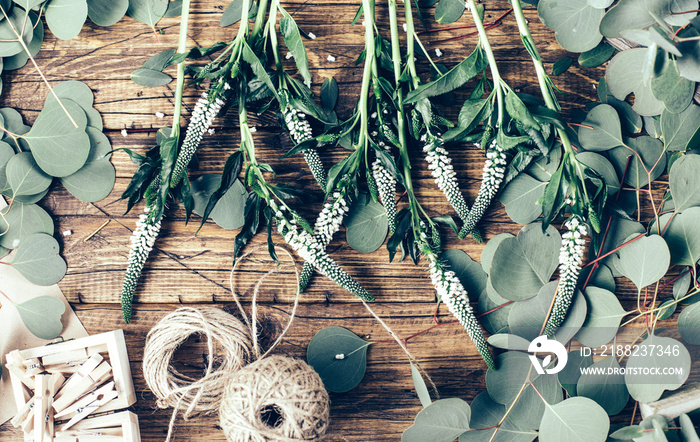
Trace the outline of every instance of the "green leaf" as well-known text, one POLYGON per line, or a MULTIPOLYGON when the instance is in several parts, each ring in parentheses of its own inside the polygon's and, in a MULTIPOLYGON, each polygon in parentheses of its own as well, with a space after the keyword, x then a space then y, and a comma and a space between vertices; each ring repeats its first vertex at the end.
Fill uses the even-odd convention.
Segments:
MULTIPOLYGON (((44 28, 43 23, 39 20, 38 16, 34 11, 30 11, 29 16, 34 27, 33 34, 31 38, 31 42, 27 45, 32 58, 36 56, 41 48, 44 37, 44 28)), ((6 71, 19 69, 28 63, 29 57, 25 51, 21 51, 13 56, 4 58, 2 62, 2 69, 6 71)), ((2 83, 0 80, 0 91, 2 88, 2 83)))
POLYGON ((663 215, 659 221, 659 225, 663 228, 668 225, 663 233, 663 238, 667 242, 671 255, 671 264, 694 266, 700 259, 700 207, 691 207, 681 213, 663 215))
POLYGON ((593 49, 600 43, 602 36, 598 29, 599 24, 605 13, 604 10, 595 8, 586 2, 578 0, 539 0, 537 8, 540 18, 545 25, 555 31, 556 39, 562 47, 571 52, 583 52, 593 49))
MULTIPOLYGON (((97 110, 93 108, 93 103, 94 99, 92 90, 83 82, 72 80, 64 81, 53 86, 53 90, 62 101, 67 100, 73 101, 81 107, 85 113, 87 118, 87 125, 95 128, 101 131, 103 127, 101 116, 97 110)), ((57 103, 53 94, 49 93, 45 101, 45 106, 51 103, 57 103)))
POLYGON ((463 400, 456 398, 440 399, 419 412, 415 419, 414 424, 404 431, 401 438, 401 442, 424 442, 429 440, 432 442, 451 442, 469 429, 469 422, 471 415, 471 410, 468 404, 463 400))
POLYGON ((310 87, 311 83, 311 75, 309 71, 307 56, 306 50, 302 41, 298 26, 290 15, 284 9, 280 8, 283 16, 280 20, 280 31, 283 37, 286 46, 292 54, 298 70, 307 87, 310 87))
POLYGON ((366 368, 366 358, 367 348, 371 343, 363 340, 353 333, 342 327, 332 326, 320 330, 309 343, 307 351, 307 361, 321 377, 327 390, 336 393, 346 392, 358 385, 364 376, 366 368))
POLYGON ((176 50, 171 48, 163 51, 149 58, 142 66, 143 69, 147 69, 152 70, 161 71, 168 66, 170 61, 176 53, 176 50))
POLYGON ((489 336, 487 340, 488 344, 496 348, 510 350, 527 351, 530 343, 527 339, 515 334, 503 333, 497 333, 489 336))
MULTIPOLYGON (((210 214, 210 218, 218 225, 223 228, 230 230, 234 230, 243 226, 244 222, 244 210, 247 193, 244 187, 239 180, 235 180, 234 184, 229 188, 217 202, 210 214)), ((212 193, 219 187, 221 180, 221 174, 206 174, 199 177, 192 182, 192 194, 195 203, 193 211, 199 215, 202 216, 212 193)))
POLYGON ((129 6, 129 0, 87 0, 88 12, 88 17, 96 24, 103 27, 110 26, 118 22, 126 13, 129 6))
POLYGON ((578 332, 576 336, 580 343, 588 347, 599 347, 610 342, 616 335, 622 319, 626 314, 615 294, 607 290, 598 287, 588 286, 584 292, 588 307, 586 319, 582 327, 578 332))
POLYGON ((485 288, 488 277, 480 265, 473 260, 464 251, 457 249, 446 249, 439 257, 446 262, 450 270, 452 270, 463 285, 467 292, 470 298, 475 299, 476 295, 482 292, 485 288))
MULTIPOLYGON (((549 311, 558 286, 558 281, 551 281, 542 287, 537 296, 515 303, 509 314, 508 322, 511 333, 522 337, 529 341, 533 340, 541 334, 542 326, 547 320, 549 311)), ((586 319, 587 309, 587 303, 581 292, 577 290, 564 322, 557 331, 554 338, 564 344, 571 340, 581 327, 586 319)))
POLYGON ((646 80, 643 71, 647 55, 647 48, 637 48, 620 52, 614 56, 608 65, 605 77, 611 93, 618 99, 623 100, 631 93, 634 93, 635 98, 633 108, 638 114, 645 116, 651 116, 660 114, 664 108, 663 102, 655 98, 651 90, 651 86, 646 80))
POLYGON ((56 37, 63 40, 69 40, 77 36, 86 20, 88 15, 88 6, 86 0, 51 0, 45 10, 45 14, 46 22, 49 28, 56 37))
MULTIPOLYGON (((240 20, 242 16, 242 12, 243 0, 233 0, 227 7, 221 17, 220 24, 221 27, 229 26, 236 23, 240 20)), ((251 2, 249 11, 251 11, 253 7, 253 2, 251 2)))
POLYGON ((677 307, 677 303, 672 299, 667 299, 659 305, 659 309, 657 319, 658 321, 662 321, 672 316, 675 312, 677 307))
POLYGON ((559 250, 561 246, 561 237, 558 231, 550 225, 544 234, 540 223, 534 223, 523 227, 516 238, 506 238, 499 245, 494 255, 490 276, 495 290, 503 297, 510 300, 522 300, 535 296, 539 291, 550 279, 558 264, 559 250))
POLYGON ((148 87, 154 87, 166 85, 172 81, 172 77, 169 75, 157 70, 140 68, 131 73, 131 80, 140 85, 148 87))
POLYGON ((670 170, 669 177, 669 187, 675 206, 677 212, 682 212, 691 207, 700 205, 700 175, 697 173, 700 167, 700 156, 696 155, 686 155, 675 161, 670 170))
POLYGON ((351 206, 348 214, 344 222, 347 228, 346 235, 347 241, 351 248, 362 253, 371 253, 377 250, 384 243, 388 230, 388 221, 384 207, 379 203, 371 200, 365 205, 365 198, 359 197, 351 206))
POLYGON ((576 154, 576 159, 586 166, 594 170, 604 178, 608 196, 613 195, 619 191, 620 187, 620 183, 614 167, 604 156, 593 152, 581 152, 576 154))
POLYGON ((164 15, 166 13, 168 5, 168 0, 129 0, 129 6, 127 12, 129 16, 153 28, 164 15))
POLYGON ((504 417, 506 410, 506 406, 495 402, 490 396, 488 392, 484 391, 476 396, 471 404, 472 414, 470 424, 471 430, 464 433, 460 436, 459 442, 532 442, 537 436, 537 431, 525 430, 513 423, 511 419, 507 416, 498 429, 494 428, 504 417))
POLYGON ((547 183, 539 181, 526 174, 520 174, 508 184, 499 198, 504 205, 508 216, 515 222, 519 224, 527 224, 538 218, 542 212, 542 206, 537 203, 544 194, 545 187, 547 183))
POLYGON ((626 440, 632 440, 644 436, 644 429, 639 425, 633 425, 618 429, 609 436, 613 439, 626 440))
POLYGON ((57 298, 52 296, 38 296, 22 303, 16 305, 18 312, 24 323, 31 333, 42 339, 53 339, 59 336, 63 330, 63 325, 60 318, 65 311, 65 304, 57 298))
POLYGON ((481 49, 478 46, 469 56, 449 71, 434 81, 420 86, 414 90, 408 93, 404 102, 408 104, 417 102, 423 99, 447 93, 456 89, 468 81, 482 71, 488 63, 481 49))
POLYGON ((678 318, 678 327, 681 337, 690 344, 695 345, 700 345, 700 303, 696 303, 684 308, 678 318))
POLYGON ((323 109, 326 113, 330 113, 334 109, 336 105, 339 93, 338 85, 336 80, 332 77, 327 77, 322 84, 321 91, 321 101, 323 109))
POLYGON ((607 104, 601 104, 594 107, 588 114, 578 131, 579 141, 584 148, 589 151, 603 151, 611 149, 624 144, 622 137, 620 121, 619 117, 615 109, 611 106, 607 104))
POLYGON ((20 32, 23 36, 25 44, 29 45, 33 38, 34 34, 32 29, 33 25, 31 20, 26 20, 23 11, 18 8, 14 8, 9 14, 9 22, 6 18, 0 21, 0 57, 9 57, 23 52, 23 47, 14 31, 12 27, 16 30, 24 29, 20 32))
POLYGON ((573 350, 568 353, 567 363, 561 371, 557 375, 560 384, 567 392, 571 396, 577 396, 577 384, 582 373, 582 369, 589 367, 593 364, 593 359, 591 355, 584 356, 580 350, 573 350))
POLYGON ((563 441, 572 442, 605 442, 607 438, 610 422, 605 410, 592 400, 584 397, 573 397, 554 405, 547 404, 540 426, 539 441, 544 442, 559 442, 563 441))
POLYGON ((53 234, 54 228, 54 224, 50 215, 42 208, 34 204, 26 204, 14 202, 8 212, 4 212, 4 217, 0 217, 0 232, 6 232, 0 238, 0 245, 9 249, 17 248, 27 237, 36 233, 42 233, 53 234))
POLYGON ((425 408, 429 406, 432 403, 428 389, 420 373, 416 367, 410 361, 411 372, 413 383, 422 406, 425 408))
POLYGON ((59 255, 60 248, 58 243, 53 236, 43 233, 35 233, 25 238, 20 244, 12 260, 12 266, 17 270, 29 281, 34 284, 45 286, 52 285, 60 281, 65 275, 67 267, 66 262, 59 255))
POLYGON ((643 136, 635 138, 625 138, 625 146, 618 147, 610 151, 610 159, 615 165, 619 175, 622 175, 627 164, 627 158, 631 157, 625 183, 637 189, 647 186, 650 180, 653 181, 658 178, 662 174, 666 167, 666 160, 663 145, 659 140, 648 136, 643 136), (651 173, 651 177, 647 174, 647 170, 651 173))
POLYGON ((109 160, 111 145, 107 137, 100 131, 92 127, 87 127, 86 131, 89 137, 90 143, 90 153, 84 165, 76 172, 68 176, 61 178, 61 182, 71 194, 82 201, 89 202, 94 202, 104 199, 113 189, 116 177, 115 169, 109 160))
POLYGON ((692 104, 679 114, 675 114, 665 109, 661 115, 661 127, 662 137, 667 150, 672 151, 684 151, 690 147, 691 142, 698 140, 698 134, 700 134, 700 106, 692 104))
POLYGON ((622 411, 626 405, 629 399, 629 394, 625 385, 624 376, 620 370, 620 365, 615 357, 611 356, 593 364, 590 372, 582 374, 579 379, 577 385, 577 394, 593 400, 597 403, 606 411, 608 415, 615 415, 622 411))
POLYGON ((560 75, 568 70, 574 60, 570 57, 563 57, 555 62, 552 67, 552 75, 556 76, 560 75))
MULTIPOLYGON (((530 375, 529 379, 535 386, 547 403, 554 404, 562 401, 562 390, 555 375, 538 375, 535 371, 531 370, 532 364, 527 354, 515 351, 508 351, 497 356, 497 370, 489 369, 486 374, 486 384, 489 395, 496 402, 510 407, 513 402, 530 375)), ((513 423, 526 430, 534 430, 540 426, 540 421, 545 410, 545 405, 540 397, 528 383, 513 406, 509 416, 513 423)))
POLYGON ((582 67, 593 68, 601 65, 607 61, 615 52, 615 48, 602 41, 599 45, 594 48, 580 54, 578 58, 578 62, 582 67))
POLYGON ((248 44, 244 40, 242 54, 243 59, 249 64, 255 76, 264 82, 273 93, 278 101, 280 99, 276 90, 267 72, 261 62, 248 44))
POLYGON ((681 433, 685 442, 700 442, 700 438, 697 433, 695 427, 693 423, 686 413, 682 413, 678 419, 681 427, 681 433))
POLYGON ((434 14, 436 21, 441 24, 446 24, 455 22, 462 16, 465 10, 465 3, 460 0, 440 0, 435 9, 434 14))
POLYGON ((663 18, 667 23, 678 26, 683 26, 695 15, 691 14, 670 15, 671 14, 684 11, 688 11, 698 8, 694 0, 678 0, 671 2, 664 0, 621 0, 617 5, 610 9, 600 23, 600 32, 607 37, 621 37, 620 32, 625 30, 634 29, 644 29, 656 23, 654 16, 663 18))
POLYGON ((675 339, 651 335, 639 345, 639 349, 630 356, 626 364, 625 381, 631 396, 636 400, 642 402, 650 402, 658 400, 665 390, 675 390, 684 384, 690 374, 691 360, 689 353, 685 346, 675 339), (681 370, 683 374, 676 374, 677 369, 681 370))
POLYGON ((666 273, 670 264, 670 254, 668 246, 662 237, 658 235, 652 235, 638 239, 619 250, 620 261, 618 267, 622 274, 633 282, 639 291, 645 287, 660 280, 666 273))
POLYGON ((79 105, 69 100, 62 100, 65 107, 78 125, 77 129, 71 122, 64 111, 57 102, 48 103, 40 113, 31 129, 24 137, 31 149, 35 160, 44 172, 56 177, 68 176, 76 172, 85 164, 90 152, 90 141, 86 131, 87 119, 84 112, 79 105))
POLYGON ((7 184, 11 187, 13 196, 18 195, 31 195, 40 193, 46 190, 52 182, 52 177, 48 176, 39 168, 30 152, 20 152, 12 157, 7 163, 5 169, 7 184))
POLYGON ((676 62, 671 60, 668 67, 664 71, 662 75, 651 80, 651 89, 655 98, 663 102, 666 110, 676 114, 685 110, 692 102, 695 89, 695 83, 680 76, 676 62))
POLYGON ((515 236, 509 233, 502 233, 497 235, 488 241, 482 251, 480 259, 483 271, 490 275, 492 261, 495 253, 497 249, 501 242, 507 238, 515 238, 515 236))

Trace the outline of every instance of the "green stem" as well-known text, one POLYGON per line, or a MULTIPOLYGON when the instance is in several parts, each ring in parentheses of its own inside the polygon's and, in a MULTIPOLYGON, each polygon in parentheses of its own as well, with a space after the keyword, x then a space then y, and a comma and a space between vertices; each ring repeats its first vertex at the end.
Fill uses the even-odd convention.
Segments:
MULTIPOLYGON (((360 135, 356 149, 364 149, 368 143, 367 136, 369 124, 369 111, 367 103, 369 94, 369 88, 372 77, 372 73, 376 71, 375 45, 374 38, 374 0, 362 0, 365 22, 365 60, 363 72, 363 76, 358 107, 360 115, 360 135)), ((358 155, 358 159, 362 157, 358 155)))
MULTIPOLYGON (((182 99, 184 87, 184 73, 185 63, 184 60, 177 65, 177 80, 175 94, 175 103, 171 133, 171 137, 179 138, 180 130, 180 122, 182 106, 182 99)), ((186 49, 187 36, 190 4, 190 0, 183 0, 177 53, 185 53, 186 49)))
POLYGON ((415 48, 414 41, 418 40, 415 29, 412 12, 411 3, 412 0, 404 0, 406 27, 407 36, 406 45, 406 62, 412 79, 413 87, 416 88, 419 86, 420 82, 415 64, 415 48))
POLYGON ((503 82, 500 75, 494 54, 480 15, 479 14, 475 0, 467 0, 468 4, 469 4, 476 27, 479 34, 481 46, 486 54, 491 72, 495 90, 497 95, 498 112, 498 123, 499 127, 502 127, 504 114, 503 97, 503 82))
MULTIPOLYGON (((251 36, 251 43, 255 44, 261 33, 262 32, 266 8, 267 10, 268 0, 259 0, 256 18, 251 36)), ((276 7, 273 12, 276 14, 276 7)), ((272 16, 272 9, 270 13, 272 16)))
POLYGON ((280 83, 280 87, 283 85, 284 81, 283 69, 276 31, 277 13, 279 0, 273 0, 270 9, 267 26, 274 59, 280 83))

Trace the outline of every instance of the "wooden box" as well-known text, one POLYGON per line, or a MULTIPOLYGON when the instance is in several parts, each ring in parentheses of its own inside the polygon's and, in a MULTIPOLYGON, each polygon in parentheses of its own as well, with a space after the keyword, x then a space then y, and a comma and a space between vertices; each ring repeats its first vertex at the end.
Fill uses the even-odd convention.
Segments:
POLYGON ((19 417, 13 420, 13 425, 22 426, 27 441, 51 442, 97 441, 108 442, 141 442, 137 416, 129 411, 114 412, 131 406, 136 400, 123 331, 118 330, 51 344, 40 347, 12 352, 6 356, 19 417), (45 419, 48 427, 42 430, 42 435, 36 436, 34 429, 41 427, 40 412, 34 409, 36 404, 48 409, 45 419), (64 426, 87 408, 91 409, 90 413, 64 430, 64 426), (30 413, 36 414, 34 425, 29 428, 30 413), (17 369, 17 360, 23 361, 25 372, 17 369), (14 368, 9 365, 12 360, 16 363, 14 368), (52 381, 60 387, 50 386, 52 381), (45 404, 42 396, 49 398, 45 404))

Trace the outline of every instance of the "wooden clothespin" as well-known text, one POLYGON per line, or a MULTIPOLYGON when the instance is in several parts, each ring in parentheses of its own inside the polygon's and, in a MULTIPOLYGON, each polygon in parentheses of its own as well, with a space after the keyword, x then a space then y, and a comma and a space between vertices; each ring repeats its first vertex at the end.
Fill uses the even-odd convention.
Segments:
POLYGON ((73 350, 57 353, 47 355, 42 357, 41 360, 42 365, 46 368, 47 366, 54 365, 69 363, 78 363, 82 364, 88 357, 87 349, 83 348, 73 350))
POLYGON ((58 419, 71 414, 76 413, 82 408, 90 404, 96 400, 98 396, 103 395, 113 390, 114 390, 115 382, 111 381, 90 393, 84 396, 60 412, 55 413, 55 417, 58 419))
POLYGON ((24 405, 16 414, 10 421, 14 428, 19 428, 28 416, 30 415, 34 405, 34 400, 30 400, 24 404, 24 405))
POLYGON ((61 431, 65 431, 81 420, 97 410, 108 402, 117 397, 118 393, 114 389, 114 383, 110 381, 110 383, 87 396, 79 402, 83 403, 86 402, 88 403, 76 409, 77 414, 64 425, 62 426, 61 431))
POLYGON ((70 391, 73 389, 80 383, 103 361, 103 357, 98 353, 94 353, 87 361, 81 365, 80 369, 68 379, 55 398, 57 401, 66 391, 70 391))
POLYGON ((26 372, 25 366, 21 363, 25 359, 18 350, 14 350, 6 355, 6 367, 10 373, 32 390, 34 390, 35 386, 33 378, 25 376, 26 372))
POLYGON ((25 368, 25 376, 30 378, 35 376, 43 371, 43 367, 40 360, 37 358, 30 358, 22 361, 22 363, 25 368))
POLYGON ((77 436, 69 435, 56 436, 53 442, 123 442, 124 440, 122 436, 103 435, 87 434, 81 434, 77 436))
POLYGON ((69 386, 73 375, 61 390, 61 394, 59 398, 54 401, 53 406, 54 410, 59 413, 76 401, 79 397, 100 385, 111 376, 111 367, 106 361, 102 361, 96 368, 88 373, 77 382, 69 386))
POLYGON ((33 428, 34 434, 33 438, 35 442, 40 442, 51 441, 53 435, 48 433, 48 430, 46 418, 48 410, 49 399, 50 399, 48 386, 49 376, 47 375, 40 374, 35 377, 35 384, 36 386, 34 400, 35 404, 33 408, 34 414, 34 424, 33 428))
POLYGON ((61 373, 56 373, 49 376, 48 383, 49 398, 48 402, 46 418, 47 425, 48 429, 48 433, 52 436, 54 435, 54 410, 52 406, 55 394, 61 387, 65 381, 65 377, 61 373))

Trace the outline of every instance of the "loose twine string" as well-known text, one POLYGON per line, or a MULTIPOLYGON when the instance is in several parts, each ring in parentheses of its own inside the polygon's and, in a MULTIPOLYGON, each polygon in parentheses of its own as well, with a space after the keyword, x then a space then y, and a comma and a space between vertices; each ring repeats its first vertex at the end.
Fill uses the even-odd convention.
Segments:
MULTIPOLYGON (((255 383, 270 385, 275 383, 269 379, 256 379, 255 374, 270 372, 274 374, 296 368, 278 358, 266 358, 279 344, 291 327, 298 308, 300 293, 297 289, 288 323, 271 346, 263 354, 258 338, 258 310, 257 301, 262 284, 269 276, 279 272, 283 266, 274 266, 256 282, 253 292, 250 318, 246 313, 235 287, 234 276, 239 264, 263 246, 257 246, 237 259, 229 275, 230 291, 245 324, 222 310, 214 307, 181 308, 163 318, 148 334, 144 351, 143 372, 148 386, 158 398, 157 403, 158 408, 174 408, 169 424, 166 442, 171 440, 177 414, 182 410, 185 421, 198 414, 208 414, 218 411, 221 406, 225 390, 239 374, 250 378, 250 373, 240 373, 244 367, 251 368, 255 383), (178 347, 194 334, 205 335, 208 354, 206 371, 201 378, 195 379, 180 373, 170 363, 178 347), (223 358, 216 356, 215 342, 223 348, 223 358), (262 371, 260 365, 267 360, 272 366, 262 371)), ((284 410, 288 417, 281 425, 295 421, 295 415, 302 424, 299 428, 287 428, 290 437, 300 432, 303 439, 316 439, 305 437, 322 432, 320 426, 327 425, 327 419, 311 419, 310 410, 319 415, 328 415, 327 394, 317 375, 318 382, 307 379, 299 381, 300 376, 295 376, 296 382, 291 388, 305 391, 306 405, 303 409, 284 410), (317 405, 324 394, 326 398, 325 410, 317 405)), ((241 440, 275 440, 275 433, 251 424, 244 414, 234 410, 230 403, 221 408, 233 416, 235 428, 247 434, 241 440)), ((428 381, 436 394, 438 388, 409 351, 405 344, 363 299, 363 305, 397 343, 410 360, 428 381)), ((299 272, 293 255, 284 247, 279 247, 292 262, 297 288, 299 284, 299 272)), ((284 391, 282 397, 275 398, 281 403, 295 391, 284 391)), ((258 412, 256 404, 246 403, 249 408, 256 408, 251 412, 258 412)))

